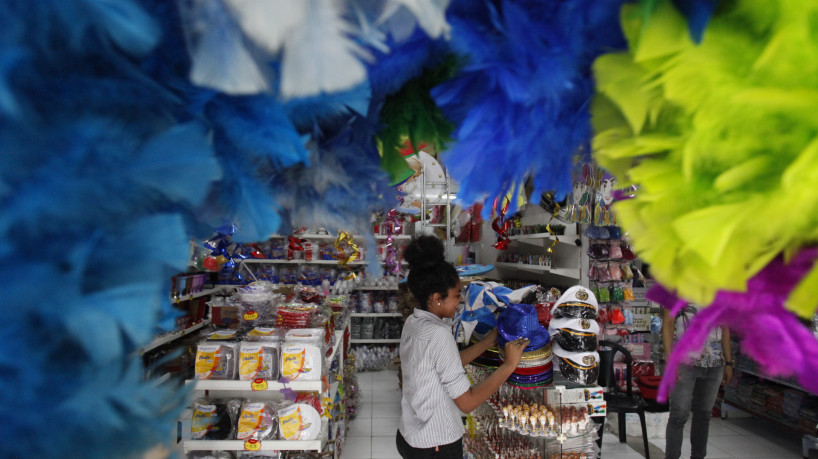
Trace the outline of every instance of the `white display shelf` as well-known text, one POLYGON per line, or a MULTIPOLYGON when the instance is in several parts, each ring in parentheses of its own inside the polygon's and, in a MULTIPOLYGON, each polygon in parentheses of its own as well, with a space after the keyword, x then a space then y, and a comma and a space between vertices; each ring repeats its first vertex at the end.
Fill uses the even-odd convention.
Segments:
POLYGON ((353 312, 352 314, 351 312, 351 317, 401 317, 404 316, 400 313, 357 313, 353 312))
POLYGON ((528 241, 534 241, 543 239, 558 240, 558 244, 564 244, 572 246, 575 246, 575 241, 579 236, 575 234, 561 235, 554 236, 549 233, 536 233, 534 234, 529 234, 509 236, 509 240, 525 242, 528 241))
MULTIPOLYGON (((338 236, 331 234, 303 233, 295 235, 294 236, 300 239, 315 240, 336 240, 338 236)), ((411 235, 394 235, 392 239, 401 240, 411 240, 411 235)), ((374 239, 383 240, 388 239, 388 235, 373 234, 374 239)), ((269 238, 281 239, 290 237, 289 235, 274 235, 269 238)), ((351 236, 356 240, 361 240, 366 236, 355 234, 351 236)))
POLYGON ((350 344, 400 344, 400 339, 350 339, 350 344))
POLYGON ((211 323, 211 319, 203 319, 202 322, 193 325, 185 329, 176 331, 157 337, 149 344, 140 349, 140 356, 150 351, 170 342, 192 333, 211 323))
MULTIPOLYGON (((186 384, 193 384, 196 391, 228 391, 237 392, 241 391, 258 392, 274 392, 286 389, 298 392, 322 392, 325 388, 322 380, 314 381, 292 381, 284 384, 274 380, 268 380, 266 389, 262 390, 254 390, 252 387, 252 381, 238 380, 186 380, 186 384)), ((338 330, 334 332, 335 338, 335 342, 330 355, 327 362, 331 362, 336 358, 339 348, 343 346, 344 330, 338 330)))
POLYGON ((224 288, 219 286, 209 289, 205 289, 198 292, 186 295, 181 295, 174 301, 171 295, 171 301, 177 303, 184 301, 188 301, 199 297, 211 295, 220 292, 224 288))
POLYGON ((496 262, 495 266, 500 268, 513 269, 537 273, 547 273, 561 276, 573 279, 579 279, 578 274, 578 269, 558 268, 543 266, 518 263, 496 262))
POLYGON ((186 383, 191 384, 195 384, 194 390, 199 391, 237 391, 260 392, 273 392, 280 391, 286 388, 298 392, 321 392, 323 389, 323 381, 293 381, 283 384, 273 380, 267 381, 267 389, 262 391, 252 389, 252 381, 232 380, 187 380, 186 383))
MULTIPOLYGON (((247 264, 263 264, 267 263, 286 264, 301 264, 332 265, 340 265, 340 260, 305 260, 299 259, 295 260, 273 259, 263 259, 250 258, 240 261, 247 264)), ((349 263, 349 265, 356 266, 365 266, 370 260, 357 260, 349 263)), ((400 261, 402 265, 407 265, 408 263, 404 261, 400 261)), ((379 260, 378 263, 383 265, 384 261, 379 260)))
POLYGON ((398 291, 398 285, 394 286, 358 286, 354 288, 354 290, 363 291, 398 291))
MULTIPOLYGON (((320 434, 317 440, 260 440, 257 449, 262 451, 283 450, 293 451, 297 450, 304 451, 323 451, 327 441, 328 435, 328 423, 326 419, 322 419, 322 426, 320 434)), ((199 440, 185 439, 183 442, 183 447, 185 451, 199 451, 210 450, 233 451, 245 451, 245 441, 241 440, 199 440)))

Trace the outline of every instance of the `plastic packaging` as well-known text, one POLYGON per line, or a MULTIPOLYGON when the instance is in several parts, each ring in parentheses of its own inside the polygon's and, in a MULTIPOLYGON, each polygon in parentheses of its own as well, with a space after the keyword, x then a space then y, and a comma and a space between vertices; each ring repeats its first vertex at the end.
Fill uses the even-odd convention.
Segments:
POLYGON ((291 345, 285 345, 281 350, 281 355, 280 359, 281 365, 281 376, 286 378, 291 381, 295 380, 306 381, 316 381, 321 379, 323 358, 322 350, 318 346, 309 344, 293 344, 291 345))
POLYGON ((594 384, 599 376, 599 354, 596 352, 571 352, 564 349, 557 343, 552 343, 552 352, 556 356, 559 363, 560 371, 564 377, 570 381, 585 385, 594 384))
POLYGON ((566 351, 580 352, 595 351, 598 346, 599 325, 595 320, 589 319, 570 319, 565 318, 552 320, 549 326, 549 332, 554 340, 566 351))
POLYGON ((260 378, 267 380, 274 380, 278 379, 279 370, 278 355, 278 344, 271 342, 244 342, 240 344, 239 355, 239 379, 248 381, 260 378))
POLYGON ((208 341, 198 344, 197 349, 195 368, 195 379, 228 380, 236 379, 236 357, 237 343, 231 342, 219 342, 208 341))
POLYGON ((282 438, 285 440, 315 440, 320 435, 321 429, 321 419, 319 413, 312 406, 302 403, 296 403, 278 411, 278 420, 282 438))
POLYGON ((252 439, 259 440, 276 439, 278 432, 278 425, 276 412, 277 408, 272 402, 260 402, 254 401, 243 403, 238 421, 236 439, 241 440, 247 440, 252 439))
POLYGON ((198 440, 229 440, 235 438, 235 429, 237 422, 237 416, 241 405, 241 401, 237 399, 229 400, 216 400, 196 399, 193 404, 193 410, 191 428, 191 438, 198 440))

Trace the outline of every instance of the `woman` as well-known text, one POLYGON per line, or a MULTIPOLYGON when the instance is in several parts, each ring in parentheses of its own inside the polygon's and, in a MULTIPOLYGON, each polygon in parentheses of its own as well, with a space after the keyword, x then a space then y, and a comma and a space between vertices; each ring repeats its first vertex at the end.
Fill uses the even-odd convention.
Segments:
POLYGON ((506 360, 491 376, 472 388, 463 367, 496 343, 496 328, 482 341, 460 352, 453 337, 450 322, 443 320, 453 318, 461 301, 461 287, 459 277, 454 267, 444 259, 444 247, 440 240, 431 236, 422 236, 410 242, 404 253, 410 269, 407 281, 410 290, 420 304, 406 320, 401 337, 400 354, 403 376, 402 413, 396 438, 398 450, 403 458, 423 458, 434 457, 463 459, 462 437, 464 433, 461 411, 467 414, 484 402, 499 389, 515 369, 528 342, 522 339, 507 343, 505 347, 506 360))
MULTIPOLYGON (((699 354, 691 355, 688 362, 679 365, 677 381, 669 397, 669 418, 666 430, 666 438, 665 459, 676 459, 680 457, 683 438, 683 429, 689 414, 692 410, 692 419, 690 431, 691 459, 705 458, 708 439, 710 418, 720 384, 730 382, 735 361, 732 357, 729 328, 720 328, 712 330, 704 347, 699 354)), ((698 310, 696 306, 688 305, 675 317, 671 316, 668 309, 664 309, 662 335, 666 361, 669 359, 673 345, 686 329, 690 320, 698 310)))

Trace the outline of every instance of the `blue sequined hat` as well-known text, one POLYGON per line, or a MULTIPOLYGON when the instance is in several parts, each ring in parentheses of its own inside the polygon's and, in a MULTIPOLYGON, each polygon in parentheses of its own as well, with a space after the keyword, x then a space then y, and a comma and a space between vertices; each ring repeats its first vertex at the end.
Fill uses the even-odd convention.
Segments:
POLYGON ((497 319, 497 325, 498 335, 497 339, 498 345, 502 347, 508 342, 520 338, 528 338, 529 344, 524 351, 528 352, 542 348, 550 342, 550 336, 546 328, 539 323, 536 309, 533 305, 525 304, 510 304, 497 319))

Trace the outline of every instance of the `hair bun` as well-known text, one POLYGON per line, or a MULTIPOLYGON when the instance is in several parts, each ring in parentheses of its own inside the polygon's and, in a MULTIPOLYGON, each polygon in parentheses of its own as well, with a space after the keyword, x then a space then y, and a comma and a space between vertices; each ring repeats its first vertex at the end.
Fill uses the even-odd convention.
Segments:
POLYGON ((412 240, 412 242, 408 245, 404 251, 404 258, 409 264, 409 270, 430 268, 442 261, 445 261, 444 253, 445 249, 442 241, 436 237, 424 235, 412 240))

